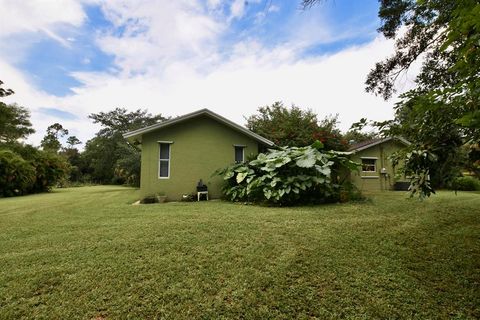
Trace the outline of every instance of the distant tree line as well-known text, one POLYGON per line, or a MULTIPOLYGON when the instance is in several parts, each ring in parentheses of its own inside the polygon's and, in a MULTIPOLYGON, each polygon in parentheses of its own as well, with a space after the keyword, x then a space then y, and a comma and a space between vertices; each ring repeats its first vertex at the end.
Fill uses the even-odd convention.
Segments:
MULTIPOLYGON (((140 149, 136 146, 127 143, 122 134, 126 132, 157 123, 166 119, 160 115, 153 115, 144 110, 139 109, 130 113, 124 108, 117 108, 111 111, 90 114, 89 118, 95 123, 100 124, 102 128, 94 137, 86 142, 84 150, 80 151, 77 147, 83 143, 75 136, 69 134, 69 130, 59 123, 54 123, 48 127, 39 148, 23 142, 29 135, 35 132, 30 121, 30 113, 27 108, 14 104, 6 104, 0 101, 0 196, 14 196, 49 191, 52 187, 86 183, 105 184, 127 184, 138 187, 140 176, 140 149)), ((1 88, 1 97, 13 94, 13 90, 1 88)))

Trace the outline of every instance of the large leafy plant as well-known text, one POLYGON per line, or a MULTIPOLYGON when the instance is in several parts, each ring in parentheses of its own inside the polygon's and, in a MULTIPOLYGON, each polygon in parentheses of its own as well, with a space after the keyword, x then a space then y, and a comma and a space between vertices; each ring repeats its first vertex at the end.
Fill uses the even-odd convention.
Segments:
POLYGON ((226 198, 232 201, 243 201, 260 202, 278 205, 291 205, 303 203, 320 203, 338 200, 340 185, 350 171, 357 169, 358 165, 347 158, 349 153, 334 151, 322 151, 323 144, 317 141, 312 146, 300 147, 282 147, 277 150, 270 150, 266 153, 260 153, 256 159, 246 163, 235 164, 217 172, 224 177, 225 183, 223 190, 226 198))

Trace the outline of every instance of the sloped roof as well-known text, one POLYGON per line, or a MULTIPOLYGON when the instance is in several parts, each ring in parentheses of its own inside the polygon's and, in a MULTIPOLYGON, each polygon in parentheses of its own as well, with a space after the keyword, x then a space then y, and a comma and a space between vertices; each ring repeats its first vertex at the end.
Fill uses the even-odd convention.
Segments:
POLYGON ((405 139, 401 137, 389 137, 385 138, 380 138, 369 140, 354 144, 347 150, 350 151, 356 152, 364 150, 382 143, 387 142, 392 140, 400 142, 407 146, 411 144, 410 142, 405 139))
POLYGON ((190 113, 171 119, 146 127, 129 132, 123 134, 123 137, 130 141, 139 140, 143 134, 167 127, 171 126, 190 119, 201 116, 207 116, 227 126, 244 134, 265 145, 269 146, 273 146, 275 144, 273 142, 231 121, 207 109, 203 109, 190 113))

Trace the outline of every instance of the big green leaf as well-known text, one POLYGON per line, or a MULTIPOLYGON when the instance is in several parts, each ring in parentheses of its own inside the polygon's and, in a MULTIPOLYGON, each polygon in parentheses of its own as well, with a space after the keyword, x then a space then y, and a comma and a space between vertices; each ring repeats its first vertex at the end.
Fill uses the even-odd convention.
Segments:
POLYGON ((236 179, 237 183, 241 183, 247 176, 249 174, 245 172, 241 172, 237 174, 236 179))
POLYGON ((296 159, 296 165, 303 168, 310 168, 314 166, 316 161, 316 159, 315 154, 314 154, 311 152, 303 155, 296 159))

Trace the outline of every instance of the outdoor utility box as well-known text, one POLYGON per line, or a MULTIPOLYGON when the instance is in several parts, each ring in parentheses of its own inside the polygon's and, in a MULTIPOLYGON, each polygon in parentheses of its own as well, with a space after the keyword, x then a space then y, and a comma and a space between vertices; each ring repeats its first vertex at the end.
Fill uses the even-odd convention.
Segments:
POLYGON ((397 181, 399 182, 395 182, 394 186, 394 190, 399 191, 408 191, 409 185, 410 187, 410 182, 409 182, 397 181))

